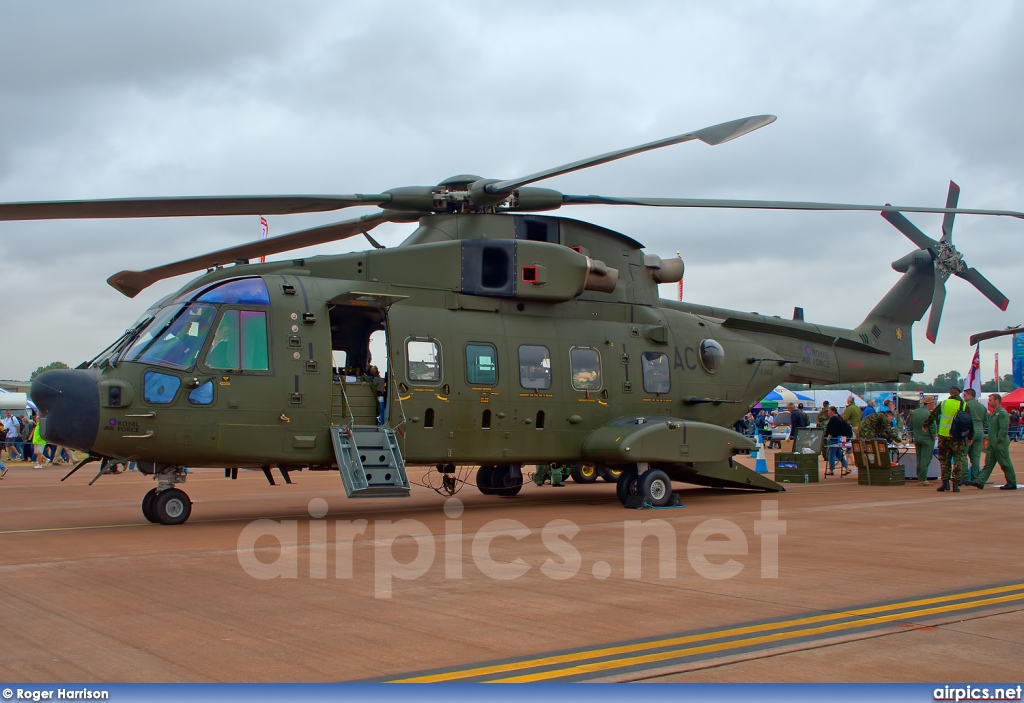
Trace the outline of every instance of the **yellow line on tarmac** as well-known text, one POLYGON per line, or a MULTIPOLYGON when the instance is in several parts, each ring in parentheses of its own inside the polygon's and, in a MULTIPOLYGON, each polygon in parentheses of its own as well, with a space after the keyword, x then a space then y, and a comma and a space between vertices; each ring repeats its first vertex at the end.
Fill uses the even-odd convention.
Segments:
POLYGON ((61 527, 41 528, 19 529, 0 531, 0 535, 21 534, 37 533, 71 531, 92 530, 112 528, 137 527, 150 524, 148 523, 128 523, 126 524, 94 525, 61 527))
POLYGON ((497 679, 490 681, 509 683, 539 681, 626 667, 641 664, 649 664, 698 654, 718 652, 769 643, 780 642, 804 637, 844 631, 890 622, 963 610, 983 606, 1024 600, 1024 593, 1010 595, 881 616, 866 619, 738 640, 717 644, 685 648, 676 650, 575 666, 557 670, 497 679))
MULTIPOLYGON (((639 653, 660 648, 764 632, 855 617, 868 616, 918 606, 925 606, 965 599, 1024 591, 1024 583, 1010 585, 818 615, 655 640, 524 660, 393 680, 394 683, 421 683, 450 681, 519 671, 623 654, 639 653)), ((713 652, 855 628, 913 617, 1024 599, 1024 592, 909 612, 905 612, 757 637, 574 666, 569 668, 492 680, 503 682, 536 681, 660 661, 709 652, 713 652)))

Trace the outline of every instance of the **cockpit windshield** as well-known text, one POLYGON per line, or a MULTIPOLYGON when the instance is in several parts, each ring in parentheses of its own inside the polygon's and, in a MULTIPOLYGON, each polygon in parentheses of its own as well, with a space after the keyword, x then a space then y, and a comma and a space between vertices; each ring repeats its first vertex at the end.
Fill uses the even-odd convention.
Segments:
POLYGON ((124 360, 164 365, 184 369, 194 365, 200 350, 205 341, 217 312, 213 305, 195 303, 190 305, 177 304, 168 306, 160 310, 124 356, 124 360))

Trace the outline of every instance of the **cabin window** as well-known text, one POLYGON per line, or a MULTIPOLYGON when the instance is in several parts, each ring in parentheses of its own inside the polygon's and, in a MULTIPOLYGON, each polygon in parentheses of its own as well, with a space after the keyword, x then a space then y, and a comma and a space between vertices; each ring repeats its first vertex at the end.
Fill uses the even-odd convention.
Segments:
POLYGON ((262 311, 250 311, 228 310, 223 313, 204 363, 210 368, 219 370, 264 371, 269 370, 269 361, 266 313, 262 311))
POLYGON ((214 389, 212 381, 208 381, 190 392, 188 396, 188 403, 195 405, 209 405, 213 403, 214 397, 214 389))
POLYGON ((216 308, 210 305, 194 304, 189 306, 173 305, 161 309, 133 344, 124 357, 126 361, 135 361, 186 369, 194 365, 216 315, 216 308))
POLYGON ((268 289, 261 278, 245 278, 226 282, 209 289, 196 299, 201 302, 242 305, 270 305, 268 289))
POLYGON ((438 343, 434 341, 416 340, 407 340, 407 376, 411 382, 439 382, 441 378, 440 358, 440 348, 438 343))
POLYGON ((573 389, 587 391, 600 389, 602 384, 600 361, 600 356, 597 350, 590 348, 571 348, 570 353, 570 361, 573 389))
POLYGON ((494 385, 497 381, 496 351, 494 345, 473 343, 466 346, 466 361, 467 381, 473 385, 494 385))
POLYGON ((181 380, 176 376, 153 371, 149 371, 144 374, 144 397, 147 403, 156 404, 168 404, 172 403, 181 384, 181 380))
POLYGON ((551 360, 550 353, 547 347, 538 345, 521 345, 518 350, 521 386, 526 389, 539 390, 549 389, 551 385, 551 360))
POLYGON ((721 367, 724 361, 724 349, 717 341, 709 339, 701 340, 699 351, 699 357, 702 365, 705 371, 710 374, 715 374, 721 367))
POLYGON ((641 357, 644 390, 648 393, 662 394, 670 392, 670 370, 668 357, 665 353, 649 352, 644 352, 641 357))

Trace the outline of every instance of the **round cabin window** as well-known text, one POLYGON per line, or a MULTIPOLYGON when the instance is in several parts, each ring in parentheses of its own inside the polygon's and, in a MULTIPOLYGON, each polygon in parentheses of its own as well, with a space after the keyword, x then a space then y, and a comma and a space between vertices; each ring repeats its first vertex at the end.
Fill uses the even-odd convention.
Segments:
POLYGON ((724 349, 716 340, 706 339, 700 343, 700 350, 699 357, 704 370, 710 374, 715 374, 721 367, 724 362, 724 349))

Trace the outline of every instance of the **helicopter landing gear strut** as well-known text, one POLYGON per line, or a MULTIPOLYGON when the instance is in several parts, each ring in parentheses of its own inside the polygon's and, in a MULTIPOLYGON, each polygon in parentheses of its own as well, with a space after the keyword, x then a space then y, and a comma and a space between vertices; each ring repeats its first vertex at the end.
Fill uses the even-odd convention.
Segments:
POLYGON ((142 511, 147 520, 151 522, 169 525, 175 525, 185 523, 190 516, 192 503, 185 492, 174 486, 179 483, 184 483, 187 477, 183 468, 178 468, 157 475, 158 486, 146 493, 142 501, 142 511))
POLYGON ((671 479, 663 470, 649 467, 648 463, 641 463, 636 466, 623 470, 619 476, 616 486, 617 497, 624 507, 631 508, 642 508, 645 504, 654 507, 662 507, 678 503, 678 498, 672 491, 671 479))

